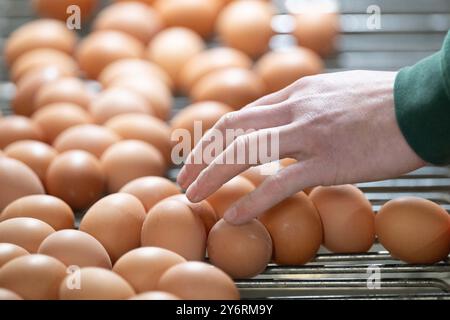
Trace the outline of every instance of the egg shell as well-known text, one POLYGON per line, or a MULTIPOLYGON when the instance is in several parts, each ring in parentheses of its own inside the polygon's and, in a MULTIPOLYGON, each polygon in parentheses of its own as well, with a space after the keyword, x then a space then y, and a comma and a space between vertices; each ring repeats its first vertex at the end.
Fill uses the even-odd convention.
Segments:
POLYGON ((9 115, 11 116, 0 117, 0 148, 2 149, 11 144, 12 143, 23 140, 43 140, 43 132, 41 128, 36 124, 29 119, 23 116, 13 115, 9 115))
POLYGON ((172 294, 166 292, 158 291, 147 291, 149 292, 144 292, 130 298, 129 300, 180 300, 179 298, 172 294))
POLYGON ((225 69, 215 71, 203 77, 196 83, 191 92, 191 97, 195 102, 208 100, 221 102, 237 110, 264 95, 266 89, 264 84, 260 77, 256 75, 253 71, 241 68, 227 68, 225 69))
POLYGON ((160 201, 171 196, 180 194, 180 188, 174 183, 168 179, 163 177, 150 176, 138 178, 129 182, 120 189, 119 192, 131 194, 138 198, 144 206, 146 213, 156 204, 160 201))
POLYGON ((40 16, 44 17, 48 17, 60 20, 65 22, 75 11, 69 11, 70 13, 67 12, 70 6, 74 5, 78 6, 79 10, 80 16, 82 23, 86 23, 88 19, 94 12, 99 2, 98 0, 33 0, 32 3, 34 9, 40 16))
POLYGON ((97 79, 103 69, 111 63, 121 59, 132 58, 140 58, 143 56, 144 48, 140 41, 129 35, 118 31, 97 31, 87 36, 80 44, 77 49, 76 56, 79 66, 85 73, 88 78, 97 79))
POLYGON ((155 205, 148 213, 143 224, 141 236, 141 246, 154 246, 167 249, 179 254, 187 260, 203 260, 205 256, 206 240, 206 232, 202 220, 192 212, 189 206, 182 202, 177 200, 168 200, 166 199, 155 205))
POLYGON ((61 283, 59 290, 59 300, 125 300, 135 295, 135 293, 131 286, 121 277, 112 271, 101 268, 93 267, 86 267, 78 270, 74 273, 66 277, 61 283), (79 289, 75 290, 71 289, 69 284, 71 284, 73 279, 79 279, 81 285, 79 289))
POLYGON ((55 230, 69 229, 74 228, 75 219, 73 211, 65 202, 58 198, 48 195, 30 195, 18 199, 9 204, 3 211, 0 216, 0 221, 4 221, 13 218, 25 217, 38 219, 50 225, 55 230))
POLYGON ((271 236, 273 244, 273 258, 274 262, 280 265, 301 265, 306 263, 314 258, 319 249, 323 239, 323 234, 321 221, 318 213, 312 202, 303 192, 286 199, 263 214, 259 219, 267 229, 271 236))
POLYGON ((379 242, 395 257, 409 263, 416 264, 432 264, 446 259, 450 252, 450 216, 444 209, 434 202, 424 199, 413 197, 403 197, 391 200, 382 206, 375 219, 376 232, 379 242))
POLYGON ((105 176, 99 161, 93 156, 85 151, 77 150, 63 152, 57 156, 50 165, 47 171, 46 182, 48 193, 61 199, 75 209, 82 209, 87 207, 99 199, 102 195, 105 189, 105 176))
POLYGON ((226 183, 214 193, 206 199, 214 209, 216 213, 218 218, 222 218, 227 209, 234 203, 241 198, 251 192, 255 189, 254 185, 248 180, 245 177, 237 176, 232 179, 226 183))
POLYGON ((127 2, 131 1, 136 2, 134 1, 139 2, 149 5, 154 5, 152 4, 156 1, 154 0, 112 0, 115 2, 127 2))
POLYGON ((109 147, 104 153, 101 158, 101 165, 106 175, 107 179, 108 190, 110 193, 117 192, 127 183, 135 179, 146 176, 162 176, 166 168, 165 161, 161 154, 156 148, 149 144, 138 140, 123 140, 109 147))
POLYGON ((134 289, 138 293, 155 290, 158 282, 163 273, 173 266, 180 263, 187 262, 184 258, 177 254, 166 249, 154 247, 142 247, 130 251, 122 256, 114 265, 113 271, 122 276, 134 289))
POLYGON ((10 243, 0 243, 0 268, 5 264, 10 261, 16 258, 22 256, 27 255, 30 253, 28 251, 21 247, 17 245, 10 243))
POLYGON ((159 290, 171 293, 185 300, 238 300, 240 296, 237 287, 231 278, 221 270, 211 265, 202 262, 192 261, 175 265, 164 273, 159 282, 157 288, 159 290))
POLYGON ((91 124, 85 124, 72 127, 69 128, 60 133, 53 143, 54 148, 59 152, 63 152, 71 150, 83 150, 99 158, 100 158, 107 148, 121 140, 121 137, 119 136, 111 130, 102 126, 91 124))
POLYGON ((164 25, 160 16, 153 8, 138 2, 125 2, 110 5, 103 9, 96 17, 93 28, 95 31, 104 30, 111 30, 120 31, 132 36, 146 45, 154 35, 161 31, 164 25))
POLYGON ((240 176, 241 176, 247 179, 256 187, 260 185, 267 177, 273 173, 275 173, 282 168, 276 164, 277 163, 268 163, 253 167, 250 168, 240 174, 240 176))
POLYGON ((94 204, 87 212, 81 221, 79 229, 90 234, 100 242, 106 249, 113 263, 119 259, 125 253, 140 246, 141 232, 142 227, 145 217, 145 210, 139 199, 129 194, 120 193, 116 194, 112 194, 103 198, 94 204))
POLYGON ((24 300, 20 296, 15 293, 11 291, 6 289, 0 288, 0 301, 11 300, 24 300))
POLYGON ((44 188, 39 178, 28 166, 17 160, 6 157, 0 157, 0 211, 1 211, 12 202, 17 199, 28 195, 39 194, 44 194, 45 192, 44 188))
POLYGON ((324 245, 328 250, 338 253, 344 253, 367 252, 372 246, 375 239, 375 216, 370 203, 361 191, 356 187, 352 185, 340 185, 342 186, 319 187, 315 188, 309 196, 318 210, 322 223, 324 235, 324 245))
POLYGON ((32 254, 16 258, 5 264, 0 270, 0 287, 8 289, 16 293, 27 300, 56 300, 58 297, 58 292, 59 286, 66 274, 66 266, 62 263, 54 258, 48 256, 37 254, 32 254))
POLYGON ((99 267, 109 269, 113 267, 109 256, 106 250, 99 241, 89 234, 78 230, 62 230, 51 234, 39 245, 38 253, 56 258, 67 266, 88 267, 99 267))

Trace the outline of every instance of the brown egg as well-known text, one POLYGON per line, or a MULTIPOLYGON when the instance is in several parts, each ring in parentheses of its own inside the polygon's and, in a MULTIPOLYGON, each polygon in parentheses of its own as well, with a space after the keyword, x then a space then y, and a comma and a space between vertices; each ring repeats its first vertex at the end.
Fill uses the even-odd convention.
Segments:
POLYGON ((200 36, 187 28, 177 27, 173 27, 164 30, 154 37, 147 48, 146 57, 151 61, 157 64, 167 72, 177 86, 181 83, 179 77, 180 71, 189 59, 200 52, 206 47, 200 36))
POLYGON ((241 198, 251 192, 255 189, 254 185, 248 180, 245 177, 237 176, 232 179, 226 183, 214 193, 206 199, 211 205, 214 209, 216 213, 218 218, 222 218, 227 209, 234 203, 241 198))
POLYGON ((168 88, 173 89, 173 83, 169 75, 160 67, 156 64, 149 61, 138 59, 122 59, 108 65, 102 72, 99 77, 99 82, 106 88, 110 86, 114 82, 126 78, 132 78, 138 76, 147 76, 156 78, 163 82, 168 88))
POLYGON ((39 178, 28 166, 17 160, 6 157, 0 157, 0 212, 13 201, 24 196, 36 194, 44 194, 45 192, 44 188, 39 178))
POLYGON ((58 135, 67 129, 78 125, 87 124, 92 122, 92 119, 89 113, 79 106, 75 104, 62 102, 60 103, 55 103, 48 105, 37 111, 33 114, 32 119, 43 131, 45 141, 52 143, 58 135))
POLYGON ((8 65, 12 65, 19 56, 34 49, 41 48, 51 48, 70 54, 72 53, 76 44, 77 40, 76 34, 67 28, 65 23, 59 21, 48 19, 42 19, 29 22, 16 29, 9 37, 5 45, 5 58, 8 65))
POLYGON ((7 156, 21 161, 25 164, 36 173, 40 180, 44 183, 47 169, 50 164, 56 156, 57 152, 50 146, 44 143, 38 141, 30 140, 22 140, 13 143, 7 146, 4 151, 7 156))
POLYGON ((105 187, 105 176, 98 160, 90 154, 84 151, 78 150, 63 152, 55 158, 48 169, 47 173, 46 182, 48 193, 57 197, 63 200, 74 209, 82 209, 87 207, 99 199, 103 194, 105 187))
POLYGON ((176 200, 180 201, 189 206, 193 213, 199 217, 202 221, 205 227, 206 235, 208 235, 211 229, 216 223, 218 220, 217 216, 214 210, 210 204, 205 200, 197 203, 193 203, 188 200, 185 194, 179 194, 168 197, 167 199, 176 200))
POLYGON ((123 255, 115 264, 113 270, 115 272, 124 278, 132 287, 138 293, 154 290, 156 289, 157 284, 163 273, 173 266, 180 263, 187 262, 184 258, 175 253, 165 249, 154 247, 141 247, 133 250, 123 255))
POLYGON ((255 0, 248 0, 246 1, 236 1, 229 4, 219 15, 217 23, 217 29, 220 39, 226 45, 241 50, 252 57, 256 57, 264 53, 269 47, 269 42, 274 33, 271 24, 272 18, 275 13, 275 9, 271 3, 255 0))
POLYGON ((182 256, 187 260, 203 260, 205 256, 206 240, 206 232, 202 220, 196 215, 192 211, 189 206, 182 202, 177 200, 168 200, 166 199, 158 203, 148 212, 142 228, 141 241, 141 246, 154 246, 167 249, 177 253, 182 256))
POLYGON ((318 55, 313 51, 309 49, 300 47, 292 47, 266 53, 257 63, 255 67, 255 71, 265 82, 268 92, 271 93, 280 90, 294 82, 302 77, 314 75, 322 72, 324 66, 322 61, 318 55))
POLYGON ((157 0, 154 5, 156 10, 160 13, 166 25, 170 27, 184 27, 194 31, 203 37, 209 37, 214 30, 214 26, 219 6, 219 2, 215 0, 206 1, 202 0, 157 0))
POLYGON ((0 301, 13 300, 24 300, 20 296, 13 292, 9 290, 0 288, 0 301))
POLYGON ((87 212, 81 221, 79 229, 90 234, 98 240, 106 249, 113 263, 120 257, 127 252, 140 246, 141 232, 142 226, 146 215, 144 207, 138 199, 130 194, 120 193, 107 196, 95 203, 87 212))
POLYGON ((138 113, 155 115, 152 106, 148 104, 144 97, 139 94, 123 88, 110 88, 99 94, 91 103, 90 110, 93 118, 97 124, 102 124, 104 123, 113 117, 121 114, 132 113, 138 113))
POLYGON ((210 100, 224 103, 237 110, 243 107, 249 103, 264 95, 266 89, 262 80, 253 72, 249 70, 240 68, 227 68, 220 70, 214 71, 200 79, 193 88, 191 92, 191 98, 195 101, 201 101, 210 100))
POLYGON ((63 201, 55 197, 47 195, 30 195, 18 199, 9 204, 3 211, 0 217, 0 221, 2 221, 13 218, 24 217, 34 218, 47 223, 55 230, 68 229, 74 228, 75 219, 72 209, 63 201))
POLYGON ((56 300, 58 297, 58 292, 59 286, 66 274, 66 266, 62 263, 54 258, 48 256, 36 254, 19 257, 8 262, 0 270, 0 287, 8 289, 16 293, 27 300, 56 300))
POLYGON ((163 22, 159 14, 152 8, 144 4, 137 2, 126 2, 111 5, 102 10, 95 20, 93 29, 97 31, 100 30, 111 30, 120 31, 132 36, 143 43, 145 46, 163 27, 163 22))
POLYGON ((59 299, 64 300, 125 300, 135 295, 135 293, 131 286, 121 277, 112 271, 101 268, 93 267, 86 267, 76 271, 71 275, 67 276, 61 283, 59 290, 59 299), (75 279, 80 281, 80 288, 76 290, 71 288, 72 283, 75 279))
POLYGON ((152 5, 155 1, 156 0, 112 0, 115 2, 130 2, 128 1, 139 2, 144 3, 148 5, 152 5))
POLYGON ((54 81, 50 84, 43 85, 39 90, 35 98, 35 107, 39 109, 47 105, 54 103, 71 103, 79 106, 88 111, 92 98, 93 100, 94 95, 80 79, 76 78, 63 78, 54 81))
POLYGON ((189 300, 239 300, 239 292, 233 280, 225 273, 221 270, 213 266, 203 262, 192 261, 175 265, 163 274, 158 284, 157 289, 174 294, 182 299, 189 300))
POLYGON ((286 166, 292 165, 298 162, 296 159, 292 158, 285 158, 280 160, 280 165, 284 167, 288 167, 286 166))
POLYGON ((250 69, 252 65, 252 60, 245 54, 233 48, 221 47, 217 47, 206 50, 192 57, 184 66, 180 74, 180 80, 181 86, 184 92, 188 93, 201 78, 214 71, 231 67, 250 69))
POLYGON ((239 279, 251 278, 259 274, 265 270, 272 257, 272 243, 271 236, 262 223, 255 219, 243 225, 233 225, 222 219, 214 225, 209 234, 207 248, 209 258, 212 264, 229 274, 232 278, 239 279))
POLYGON ((117 143, 108 148, 101 157, 101 164, 107 178, 108 191, 111 193, 119 191, 127 183, 135 179, 146 176, 163 176, 166 167, 165 162, 161 154, 156 148, 149 144, 138 140, 125 140, 117 143))
POLYGON ((13 218, 0 222, 0 242, 11 243, 19 246, 31 253, 36 253, 42 241, 48 236, 55 231, 50 225, 40 220, 32 218, 21 217, 19 218, 13 218))
POLYGON ((256 187, 260 185, 267 177, 273 173, 277 172, 280 168, 281 167, 271 167, 278 165, 275 163, 268 163, 261 165, 253 167, 252 167, 248 169, 239 175, 247 179, 256 187))
POLYGON ((5 117, 0 118, 0 148, 4 148, 10 144, 18 141, 25 140, 43 140, 43 133, 41 128, 36 124, 29 119, 23 116, 10 115, 5 117))
POLYGON ((379 242, 396 258, 412 264, 432 264, 446 259, 450 252, 450 216, 444 209, 434 202, 424 199, 413 197, 403 197, 388 201, 388 202, 382 206, 375 219, 376 232, 379 242))
POLYGON ((375 216, 370 203, 361 191, 353 185, 341 185, 343 186, 320 187, 315 188, 309 196, 318 210, 323 225, 324 245, 328 250, 338 253, 345 253, 364 252, 369 250, 373 244, 375 239, 375 224, 374 220, 375 216))
POLYGON ((168 120, 172 110, 173 98, 169 89, 159 79, 155 79, 155 77, 141 74, 141 75, 129 77, 125 77, 118 79, 111 84, 111 87, 126 89, 142 96, 152 108, 154 115, 163 120, 168 120))
POLYGON ((20 56, 11 67, 10 72, 10 76, 13 82, 17 82, 28 73, 51 66, 54 66, 65 74, 76 74, 78 71, 78 66, 75 60, 68 54, 58 50, 49 48, 42 48, 29 51, 20 56))
POLYGON ((0 243, 0 268, 5 264, 10 261, 16 258, 21 256, 28 255, 28 251, 17 245, 9 243, 0 243))
POLYGON ((147 177, 142 177, 131 181, 122 187, 118 192, 132 194, 140 200, 144 206, 147 213, 155 204, 156 204, 160 201, 171 196, 180 194, 180 188, 176 184, 164 177, 149 176, 147 177))
POLYGON ((179 300, 181 299, 172 294, 160 291, 147 291, 149 292, 144 292, 135 296, 132 297, 128 300, 179 300))
POLYGON ((274 262, 280 265, 302 265, 313 259, 319 249, 323 239, 323 234, 321 221, 318 213, 312 201, 302 192, 288 198, 269 210, 260 217, 260 221, 264 224, 271 236, 273 244, 273 258, 274 262))
POLYGON ((121 32, 115 31, 98 31, 89 35, 82 41, 77 50, 77 59, 80 67, 85 73, 88 78, 97 79, 97 78, 105 67, 114 62, 121 59, 132 58, 141 58, 144 50, 143 45, 133 37, 121 32))
POLYGON ((53 257, 64 263, 66 266, 89 267, 99 267, 109 269, 113 267, 109 256, 106 250, 99 241, 89 234, 78 230, 62 230, 54 233, 47 237, 41 244, 38 250, 38 253, 53 257))
POLYGON ((80 18, 84 24, 88 19, 94 12, 98 4, 98 0, 33 0, 32 2, 34 10, 41 16, 48 17, 64 21, 65 22, 74 12, 71 11, 67 12, 69 8, 73 5, 78 6, 80 15, 80 18))

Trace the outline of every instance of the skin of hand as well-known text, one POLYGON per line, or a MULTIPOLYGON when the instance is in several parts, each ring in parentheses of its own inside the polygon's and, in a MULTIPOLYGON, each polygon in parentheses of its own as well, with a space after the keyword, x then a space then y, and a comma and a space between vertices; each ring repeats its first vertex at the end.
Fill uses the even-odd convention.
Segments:
POLYGON ((276 173, 267 177, 255 190, 239 200, 225 213, 224 219, 233 224, 242 224, 258 216, 284 199, 308 187, 347 184, 380 180, 395 177, 423 166, 425 162, 417 156, 404 139, 396 121, 393 91, 396 72, 365 71, 331 73, 302 78, 284 89, 264 97, 239 110, 228 114, 221 118, 213 128, 223 132, 227 129, 256 129, 255 132, 239 136, 220 154, 210 163, 193 163, 192 158, 210 143, 207 132, 188 157, 178 177, 178 183, 187 190, 186 195, 192 202, 199 202, 207 197, 232 178, 251 166, 247 164, 226 164, 216 161, 224 158, 229 151, 238 144, 244 145, 250 141, 250 135, 257 135, 268 130, 279 133, 280 158, 296 158, 298 162, 280 170, 276 173))

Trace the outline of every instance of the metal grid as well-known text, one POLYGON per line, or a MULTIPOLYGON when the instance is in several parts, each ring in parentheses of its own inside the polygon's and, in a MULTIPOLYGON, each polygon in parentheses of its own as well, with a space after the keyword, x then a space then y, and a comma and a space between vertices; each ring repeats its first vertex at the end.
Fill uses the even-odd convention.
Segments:
MULTIPOLYGON (((322 247, 315 260, 303 266, 283 267, 270 265, 264 273, 250 280, 236 281, 243 298, 292 299, 450 299, 450 260, 430 266, 415 266, 405 264, 391 257, 380 244, 375 244, 368 253, 356 254, 332 254, 322 247), (367 285, 368 267, 378 267, 381 274, 381 287, 377 289, 369 289, 367 285)), ((362 0, 358 1, 340 0, 342 34, 339 41, 337 55, 326 60, 327 72, 351 69, 370 69, 395 70, 403 66, 411 64, 439 49, 446 33, 450 28, 450 0, 362 0), (382 30, 369 31, 366 26, 366 8, 374 3, 382 9, 382 30)), ((402 196, 417 196, 429 199, 441 205, 450 213, 450 168, 426 167, 401 177, 384 181, 359 184, 376 211, 388 200, 402 196)), ((11 31, 33 17, 27 0, 0 0, 0 50, 11 31)), ((9 102, 14 93, 14 86, 7 82, 7 73, 0 58, 0 106, 4 114, 10 113, 9 102)), ((183 97, 176 97, 175 112, 188 104, 188 100, 183 97)), ((168 176, 174 180, 179 170, 175 168, 169 171, 168 176)), ((283 9, 282 0, 277 0, 279 7, 283 9)))

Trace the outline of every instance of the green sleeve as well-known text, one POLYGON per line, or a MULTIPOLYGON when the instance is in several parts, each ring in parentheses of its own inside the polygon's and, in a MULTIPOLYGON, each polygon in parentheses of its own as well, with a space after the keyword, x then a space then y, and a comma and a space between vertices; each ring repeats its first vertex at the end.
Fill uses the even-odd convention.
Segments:
POLYGON ((397 121, 404 136, 411 147, 423 160, 436 165, 450 164, 450 32, 449 32, 440 51, 410 67, 402 68, 395 79, 394 96, 397 121))

